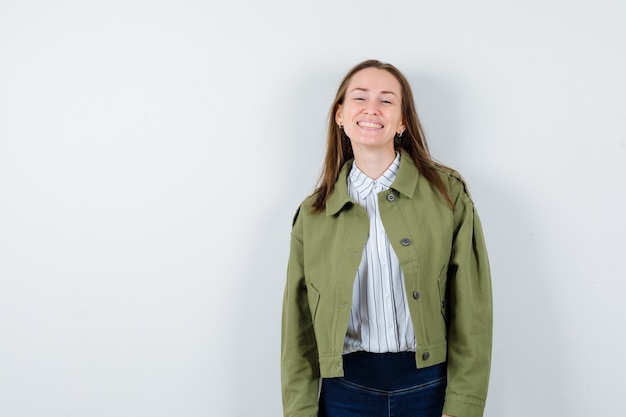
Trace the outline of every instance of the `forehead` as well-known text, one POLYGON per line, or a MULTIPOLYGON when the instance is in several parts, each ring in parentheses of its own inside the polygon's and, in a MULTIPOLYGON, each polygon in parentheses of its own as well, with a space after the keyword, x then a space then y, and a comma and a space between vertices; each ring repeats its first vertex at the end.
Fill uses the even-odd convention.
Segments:
POLYGON ((347 91, 348 93, 355 89, 365 89, 375 92, 379 92, 383 91, 392 92, 399 96, 401 95, 401 86, 396 77, 386 70, 377 68, 366 68, 354 74, 348 85, 347 91))

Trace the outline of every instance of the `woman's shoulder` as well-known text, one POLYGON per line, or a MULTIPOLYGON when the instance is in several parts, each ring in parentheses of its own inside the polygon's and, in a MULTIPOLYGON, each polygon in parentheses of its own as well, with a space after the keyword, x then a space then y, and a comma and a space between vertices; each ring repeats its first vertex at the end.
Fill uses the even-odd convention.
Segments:
POLYGON ((453 201, 459 197, 459 195, 464 194, 471 198, 468 188, 468 184, 461 174, 456 170, 452 168, 442 164, 436 162, 435 168, 443 182, 447 185, 450 195, 453 201))
POLYGON ((312 215, 316 213, 314 206, 318 190, 316 190, 306 197, 300 204, 297 208, 293 217, 292 226, 295 226, 296 222, 300 217, 312 215))

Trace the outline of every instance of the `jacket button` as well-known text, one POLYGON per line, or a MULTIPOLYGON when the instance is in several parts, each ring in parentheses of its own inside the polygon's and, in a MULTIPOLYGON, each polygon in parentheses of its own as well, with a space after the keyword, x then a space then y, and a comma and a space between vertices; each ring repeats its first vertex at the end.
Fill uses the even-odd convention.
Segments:
POLYGON ((426 353, 423 353, 422 358, 423 360, 427 360, 431 357, 430 356, 429 352, 424 352, 426 353))
POLYGON ((387 195, 387 199, 389 202, 393 202, 395 199, 395 195, 391 193, 387 195))
POLYGON ((417 300, 418 299, 420 298, 420 293, 418 291, 414 291, 412 295, 413 295, 413 298, 417 300))
POLYGON ((410 239, 406 238, 405 238, 401 240, 401 245, 405 246, 409 246, 411 242, 410 239))

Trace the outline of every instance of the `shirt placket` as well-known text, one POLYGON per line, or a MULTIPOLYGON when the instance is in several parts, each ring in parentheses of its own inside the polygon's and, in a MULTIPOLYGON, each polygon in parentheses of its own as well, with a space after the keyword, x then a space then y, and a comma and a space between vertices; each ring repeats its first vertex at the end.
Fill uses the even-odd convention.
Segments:
POLYGON ((385 341, 389 349, 393 351, 397 350, 397 333, 395 312, 395 308, 393 298, 393 286, 390 265, 391 260, 389 258, 387 237, 379 213, 378 198, 378 193, 385 189, 378 181, 375 181, 372 192, 370 195, 373 201, 375 209, 376 237, 376 245, 380 269, 379 284, 378 288, 380 292, 379 297, 382 301, 385 329, 384 328, 385 341))

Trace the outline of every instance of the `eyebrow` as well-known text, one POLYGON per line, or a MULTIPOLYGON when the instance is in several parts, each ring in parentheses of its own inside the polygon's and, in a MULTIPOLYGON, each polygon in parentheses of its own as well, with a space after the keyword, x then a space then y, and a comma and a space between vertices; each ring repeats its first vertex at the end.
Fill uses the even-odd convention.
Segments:
MULTIPOLYGON (((364 88, 357 87, 350 91, 350 93, 352 93, 356 91, 368 92, 371 90, 364 88)), ((397 96, 394 92, 390 91, 381 91, 380 94, 390 94, 396 96, 397 96)))

